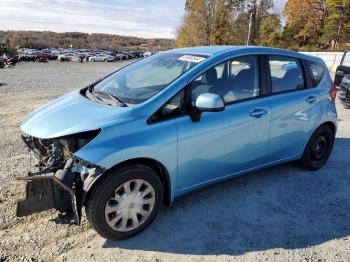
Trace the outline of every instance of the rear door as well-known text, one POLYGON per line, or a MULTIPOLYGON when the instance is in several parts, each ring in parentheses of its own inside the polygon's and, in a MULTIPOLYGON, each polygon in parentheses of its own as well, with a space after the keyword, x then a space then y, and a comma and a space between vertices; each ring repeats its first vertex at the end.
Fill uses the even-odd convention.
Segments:
POLYGON ((268 56, 267 63, 270 73, 271 78, 270 85, 270 93, 271 109, 272 113, 271 118, 270 141, 270 161, 272 162, 294 158, 302 153, 308 138, 320 120, 321 112, 315 88, 308 88, 306 78, 307 80, 306 70, 304 70, 304 65, 300 59, 283 56, 268 56))
POLYGON ((350 51, 346 51, 343 56, 341 62, 336 71, 334 82, 337 87, 339 87, 342 80, 345 75, 350 74, 350 51))

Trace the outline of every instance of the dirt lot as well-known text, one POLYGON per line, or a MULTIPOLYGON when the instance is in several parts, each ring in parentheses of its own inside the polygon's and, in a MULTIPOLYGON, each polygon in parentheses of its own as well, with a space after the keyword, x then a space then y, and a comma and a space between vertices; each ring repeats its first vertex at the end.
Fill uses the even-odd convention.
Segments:
POLYGON ((129 240, 118 242, 106 241, 89 228, 85 218, 81 227, 71 225, 59 217, 57 212, 50 211, 23 218, 15 218, 15 204, 23 195, 24 183, 14 181, 14 177, 26 173, 28 165, 26 149, 20 139, 19 125, 22 119, 30 112, 51 98, 82 86, 116 69, 121 63, 101 63, 81 64, 52 62, 47 64, 22 63, 11 69, 0 70, 0 90, 0 261, 9 260, 31 261, 35 260, 84 261, 211 261, 215 260, 260 261, 350 261, 350 173, 349 169, 350 143, 350 110, 346 110, 338 105, 339 121, 339 128, 334 150, 328 163, 321 171, 311 173, 302 170, 293 164, 279 166, 227 181, 189 194, 177 200, 171 208, 164 208, 155 221, 145 232, 129 240))

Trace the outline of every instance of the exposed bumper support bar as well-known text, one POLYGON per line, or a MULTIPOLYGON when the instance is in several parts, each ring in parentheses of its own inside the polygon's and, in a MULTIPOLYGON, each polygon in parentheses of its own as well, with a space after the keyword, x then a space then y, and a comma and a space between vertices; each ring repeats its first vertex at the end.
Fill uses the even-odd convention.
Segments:
POLYGON ((69 158, 66 163, 63 169, 59 169, 56 173, 51 172, 47 173, 40 172, 34 173, 29 172, 27 177, 17 177, 16 180, 28 180, 26 188, 26 198, 18 202, 16 214, 19 217, 24 216, 54 208, 62 211, 73 210, 75 223, 79 225, 81 221, 81 204, 77 196, 77 192, 73 188, 73 184, 76 176, 71 171, 74 162, 74 158, 69 158))

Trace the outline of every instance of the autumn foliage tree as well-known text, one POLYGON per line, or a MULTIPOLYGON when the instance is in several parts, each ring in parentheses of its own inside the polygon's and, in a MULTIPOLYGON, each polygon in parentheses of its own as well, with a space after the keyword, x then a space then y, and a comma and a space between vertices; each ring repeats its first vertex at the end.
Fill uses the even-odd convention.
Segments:
POLYGON ((271 15, 269 11, 273 7, 272 0, 187 0, 185 8, 185 16, 182 24, 177 33, 177 46, 209 45, 216 44, 242 44, 246 42, 250 15, 251 14, 252 18, 251 43, 254 44, 258 43, 260 26, 261 22, 267 17, 271 15))
POLYGON ((158 38, 152 39, 148 39, 135 37, 123 36, 108 34, 96 34, 98 33, 91 34, 76 32, 59 33, 46 31, 42 32, 34 31, 0 31, 0 43, 6 43, 11 48, 19 47, 34 48, 60 47, 65 48, 72 46, 76 48, 104 49, 111 50, 136 50, 140 48, 140 45, 146 45, 151 50, 166 50, 174 47, 174 40, 170 39, 162 39, 158 38))
POLYGON ((323 50, 328 48, 333 49, 344 49, 346 45, 350 46, 350 0, 287 0, 283 13, 278 13, 274 7, 272 0, 186 0, 185 16, 182 24, 178 30, 177 39, 177 46, 187 46, 221 44, 241 45, 246 44, 248 34, 249 24, 251 21, 250 39, 249 44, 285 48, 295 50, 323 50))
POLYGON ((227 2, 223 1, 218 1, 214 14, 214 18, 213 31, 211 37, 211 43, 214 44, 224 44, 226 45, 230 43, 231 33, 230 11, 230 8, 227 2))
POLYGON ((275 15, 276 16, 271 16, 273 15, 267 17, 261 22, 259 30, 259 42, 261 45, 271 47, 278 46, 279 42, 281 38, 282 31, 279 17, 275 15))
POLYGON ((326 14, 326 4, 325 0, 289 0, 285 7, 284 13, 287 19, 287 26, 295 29, 296 33, 295 38, 299 39, 300 45, 313 44, 317 45, 322 37, 324 25, 326 14))
POLYGON ((350 42, 350 0, 328 0, 327 3, 328 11, 328 15, 325 21, 324 36, 324 40, 330 43, 332 49, 339 48, 339 43, 350 42))
POLYGON ((187 0, 185 6, 185 12, 186 12, 183 25, 178 31, 177 44, 179 46, 209 45, 212 44, 214 28, 215 19, 215 15, 218 16, 216 11, 218 4, 216 2, 220 0, 187 0))

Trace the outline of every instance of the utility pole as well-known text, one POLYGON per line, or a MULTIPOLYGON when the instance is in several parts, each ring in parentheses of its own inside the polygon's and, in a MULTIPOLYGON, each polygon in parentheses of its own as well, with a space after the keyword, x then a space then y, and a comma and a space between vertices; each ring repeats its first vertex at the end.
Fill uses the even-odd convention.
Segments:
POLYGON ((249 25, 247 39, 246 43, 247 47, 249 44, 251 31, 252 21, 252 17, 253 13, 251 10, 250 14, 249 25))

